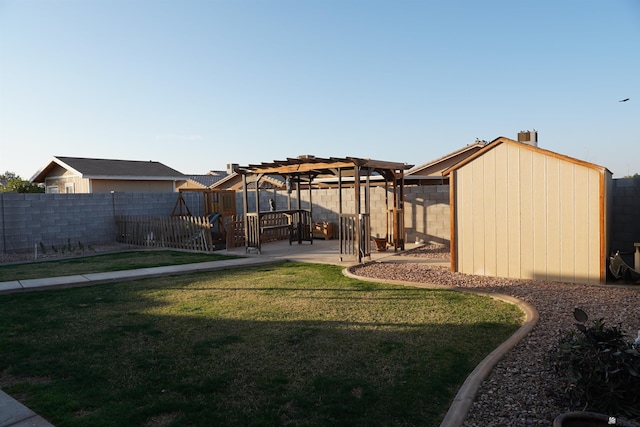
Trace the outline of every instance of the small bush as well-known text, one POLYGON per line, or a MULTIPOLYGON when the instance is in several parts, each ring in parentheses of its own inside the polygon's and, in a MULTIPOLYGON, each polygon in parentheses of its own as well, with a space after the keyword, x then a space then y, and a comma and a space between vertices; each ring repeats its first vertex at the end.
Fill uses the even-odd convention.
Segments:
POLYGON ((555 350, 554 368, 565 383, 564 394, 570 401, 570 406, 580 409, 633 418, 640 416, 640 351, 632 341, 628 341, 619 324, 615 326, 607 326, 603 319, 593 321, 590 326, 586 325, 589 316, 577 307, 573 313, 577 321, 576 326, 578 331, 568 331, 560 338, 555 350))

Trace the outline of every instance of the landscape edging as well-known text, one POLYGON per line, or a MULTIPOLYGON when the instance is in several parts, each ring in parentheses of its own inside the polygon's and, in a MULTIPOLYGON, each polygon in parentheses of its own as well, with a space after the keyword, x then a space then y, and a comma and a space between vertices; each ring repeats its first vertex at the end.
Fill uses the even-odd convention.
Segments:
POLYGON ((438 290, 449 290, 486 296, 518 306, 526 316, 522 326, 504 342, 483 359, 469 375, 460 388, 439 427, 461 427, 472 405, 481 384, 502 357, 512 349, 527 335, 528 335, 539 320, 539 313, 534 307, 519 299, 505 294, 481 292, 469 289, 443 285, 387 279, 381 279, 359 276, 351 272, 353 266, 343 269, 343 275, 354 279, 372 282, 396 284, 438 290))

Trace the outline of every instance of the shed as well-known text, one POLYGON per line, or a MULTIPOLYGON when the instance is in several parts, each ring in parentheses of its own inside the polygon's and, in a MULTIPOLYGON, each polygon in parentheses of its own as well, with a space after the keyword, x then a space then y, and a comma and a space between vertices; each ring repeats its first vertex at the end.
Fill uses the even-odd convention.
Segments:
POLYGON ((612 174, 608 169, 531 145, 503 137, 499 137, 470 157, 446 170, 450 180, 451 236, 451 268, 454 272, 519 279, 530 279, 580 283, 605 283, 608 254, 608 209, 611 198, 612 174))

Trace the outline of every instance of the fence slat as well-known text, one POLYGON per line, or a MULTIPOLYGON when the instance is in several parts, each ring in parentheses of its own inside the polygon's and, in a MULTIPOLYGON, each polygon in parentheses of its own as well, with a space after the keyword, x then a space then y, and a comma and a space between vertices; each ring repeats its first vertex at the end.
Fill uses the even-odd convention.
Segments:
POLYGON ((136 216, 118 216, 116 220, 117 238, 118 242, 139 246, 164 247, 204 251, 212 251, 214 247, 211 235, 211 225, 207 217, 190 217, 186 216, 178 217, 136 216))

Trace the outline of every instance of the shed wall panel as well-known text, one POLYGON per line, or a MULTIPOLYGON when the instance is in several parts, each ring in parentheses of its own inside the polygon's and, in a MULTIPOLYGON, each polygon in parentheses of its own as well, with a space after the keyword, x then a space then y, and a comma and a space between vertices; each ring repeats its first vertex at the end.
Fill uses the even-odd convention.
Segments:
POLYGON ((508 174, 507 191, 506 195, 507 199, 507 219, 508 229, 507 233, 509 250, 507 259, 508 261, 508 277, 520 277, 521 266, 520 253, 521 244, 520 237, 521 226, 520 195, 520 172, 519 157, 520 151, 518 147, 503 144, 496 149, 507 149, 507 164, 508 174))
POLYGON ((553 158, 547 158, 547 182, 543 184, 547 190, 547 214, 546 216, 548 241, 547 246, 547 279, 556 281, 561 279, 561 273, 560 244, 561 240, 560 232, 561 228, 560 213, 560 195, 561 191, 560 186, 560 160, 553 158))
POLYGON ((520 247, 521 257, 521 267, 519 277, 521 278, 530 279, 534 277, 534 245, 533 247, 534 240, 533 227, 534 225, 532 196, 534 185, 532 167, 533 159, 532 152, 527 150, 521 150, 520 155, 520 195, 521 227, 520 231, 521 243, 520 247))
POLYGON ((560 256, 561 260, 560 275, 560 280, 573 282, 575 279, 575 188, 574 165, 566 163, 560 163, 560 196, 558 202, 560 206, 560 256))
POLYGON ((601 187, 601 181, 605 178, 601 171, 589 170, 589 199, 587 208, 588 212, 589 230, 588 256, 589 260, 589 283, 600 283, 607 278, 600 275, 604 272, 607 255, 606 251, 602 254, 602 247, 607 247, 603 243, 603 239, 606 239, 604 218, 605 200, 604 193, 601 197, 601 191, 605 191, 605 188, 601 187), (601 249, 595 250, 599 246, 601 249))
POLYGON ((509 267, 506 261, 506 255, 513 249, 509 247, 508 230, 508 209, 506 196, 509 182, 507 150, 494 150, 496 160, 495 164, 496 166, 495 175, 496 179, 495 184, 495 200, 496 224, 495 233, 496 239, 497 273, 497 277, 509 277, 509 267))
POLYGON ((473 242, 471 246, 473 247, 473 274, 483 275, 487 274, 485 270, 485 258, 492 255, 485 253, 485 242, 486 226, 484 214, 485 214, 485 188, 486 182, 484 178, 484 164, 486 160, 483 156, 482 161, 476 162, 471 166, 472 179, 473 185, 473 191, 471 195, 472 200, 473 222, 473 242))
POLYGON ((473 187, 472 172, 471 168, 465 168, 465 170, 461 170, 457 178, 459 192, 458 196, 460 203, 457 207, 459 210, 457 214, 460 219, 459 224, 459 231, 461 239, 458 246, 459 250, 459 264, 464 272, 473 273, 474 256, 473 251, 473 218, 472 199, 473 187))
POLYGON ((584 168, 575 168, 575 214, 574 218, 575 230, 574 238, 575 242, 574 256, 576 280, 583 281, 589 279, 591 269, 589 264, 590 236, 592 219, 590 218, 589 203, 589 196, 590 186, 589 171, 584 168))
POLYGON ((483 156, 484 160, 483 209, 484 226, 485 232, 483 237, 484 241, 485 264, 484 269, 486 275, 495 276, 498 274, 497 266, 498 262, 498 254, 496 240, 496 223, 497 219, 496 192, 497 181, 496 176, 496 154, 492 151, 483 156))
POLYGON ((534 153, 532 161, 532 176, 533 186, 532 195, 533 235, 533 262, 535 266, 533 273, 533 279, 543 280, 547 278, 548 270, 548 238, 547 234, 548 230, 547 224, 548 218, 547 197, 548 191, 547 168, 546 158, 542 155, 538 153, 534 153))
POLYGON ((604 170, 552 153, 548 154, 514 142, 498 144, 455 170, 458 177, 455 182, 456 199, 455 220, 457 253, 462 261, 457 264, 458 271, 492 276, 576 282, 598 283, 602 281, 604 231, 607 226, 605 221, 606 179, 604 170))

